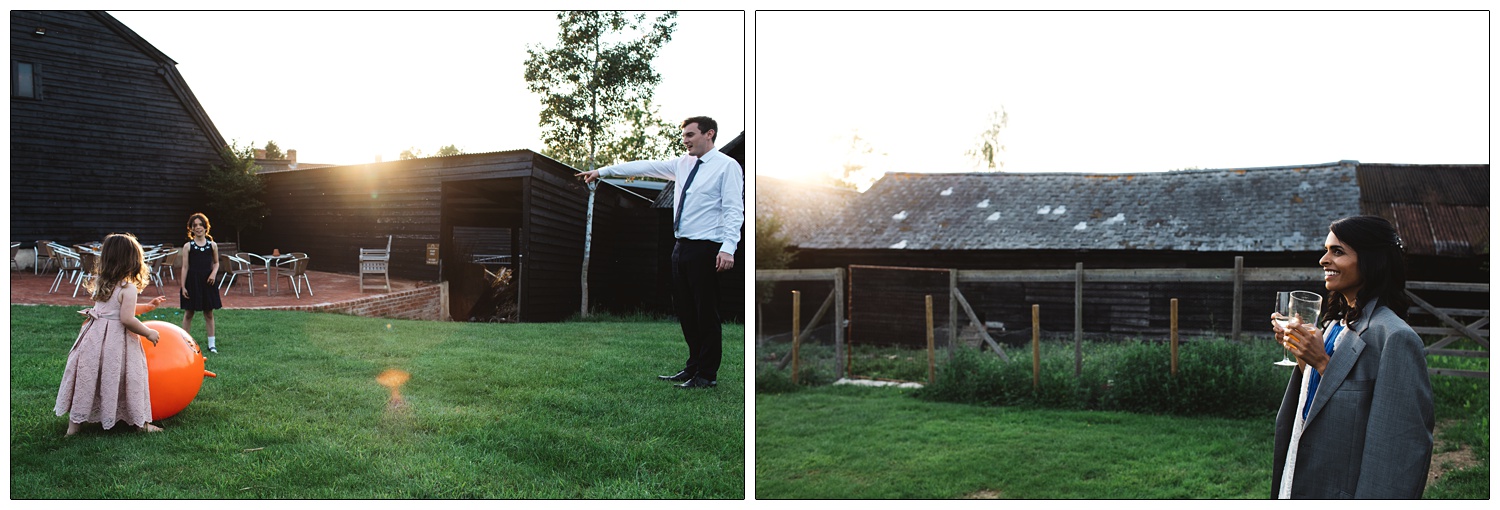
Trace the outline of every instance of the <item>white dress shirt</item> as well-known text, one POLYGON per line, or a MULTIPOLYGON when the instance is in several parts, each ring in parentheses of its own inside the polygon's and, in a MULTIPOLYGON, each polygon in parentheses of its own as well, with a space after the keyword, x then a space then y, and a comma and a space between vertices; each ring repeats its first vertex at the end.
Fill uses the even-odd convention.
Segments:
POLYGON ((701 159, 688 155, 665 161, 637 161, 608 166, 599 170, 600 177, 647 176, 673 180, 677 183, 674 187, 674 217, 681 209, 681 226, 674 236, 678 238, 713 241, 721 244, 720 252, 734 254, 740 239, 740 229, 744 222, 744 179, 740 165, 732 158, 722 153, 711 150, 701 158, 702 162, 690 186, 684 186, 695 165, 701 159))

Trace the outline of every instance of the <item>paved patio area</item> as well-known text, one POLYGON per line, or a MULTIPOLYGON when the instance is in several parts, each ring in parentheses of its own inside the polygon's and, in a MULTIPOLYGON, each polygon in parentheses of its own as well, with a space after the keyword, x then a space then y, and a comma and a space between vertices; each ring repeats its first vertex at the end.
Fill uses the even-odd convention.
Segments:
MULTIPOLYGON (((249 294, 243 279, 238 279, 226 297, 220 288, 221 300, 224 308, 256 308, 312 305, 339 302, 383 294, 384 290, 359 292, 358 275, 321 272, 308 270, 306 274, 310 282, 311 296, 305 287, 299 300, 285 276, 279 279, 280 291, 275 295, 268 295, 264 278, 256 278, 254 295, 249 294)), ((10 303, 15 304, 35 304, 93 306, 84 289, 78 288, 78 295, 74 297, 74 285, 65 281, 54 294, 47 292, 56 277, 55 271, 38 276, 29 271, 11 270, 10 303)), ((153 284, 141 293, 148 297, 163 295, 169 296, 164 307, 178 307, 177 282, 164 276, 163 288, 159 289, 153 284)), ((395 292, 417 288, 420 282, 391 278, 391 291, 395 292)))

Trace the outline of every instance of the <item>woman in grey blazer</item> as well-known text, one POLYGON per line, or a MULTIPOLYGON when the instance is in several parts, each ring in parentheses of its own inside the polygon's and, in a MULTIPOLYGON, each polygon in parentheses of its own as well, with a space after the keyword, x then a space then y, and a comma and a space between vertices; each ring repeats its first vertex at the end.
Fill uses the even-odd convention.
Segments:
POLYGON ((1404 320, 1411 302, 1405 297, 1405 265, 1400 238, 1389 222, 1376 216, 1354 216, 1332 222, 1321 261, 1327 293, 1318 325, 1293 323, 1285 330, 1273 325, 1274 332, 1297 357, 1299 365, 1291 377, 1277 417, 1272 497, 1324 499, 1357 498, 1387 499, 1420 497, 1424 489, 1432 450, 1433 398, 1421 339, 1404 320))

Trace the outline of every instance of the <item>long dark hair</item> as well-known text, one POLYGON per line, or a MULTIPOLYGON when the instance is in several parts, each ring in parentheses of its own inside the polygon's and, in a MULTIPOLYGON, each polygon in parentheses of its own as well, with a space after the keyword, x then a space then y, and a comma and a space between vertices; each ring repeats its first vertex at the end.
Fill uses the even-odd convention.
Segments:
POLYGON ((1326 321, 1346 320, 1351 323, 1360 319, 1359 315, 1363 307, 1372 299, 1378 299, 1379 303, 1406 321, 1411 302, 1404 293, 1407 279, 1402 240, 1390 222, 1378 216, 1353 216, 1332 221, 1330 231, 1357 255, 1357 266, 1363 286, 1357 293, 1355 304, 1351 307, 1340 293, 1330 291, 1324 303, 1321 317, 1326 321))

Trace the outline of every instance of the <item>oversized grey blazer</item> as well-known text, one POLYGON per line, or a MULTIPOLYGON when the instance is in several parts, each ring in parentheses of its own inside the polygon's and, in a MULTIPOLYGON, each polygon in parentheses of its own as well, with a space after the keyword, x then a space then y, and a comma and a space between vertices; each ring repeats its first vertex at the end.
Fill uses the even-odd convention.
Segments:
MULTIPOLYGON (((1380 499, 1419 498, 1424 490, 1433 445, 1434 403, 1422 342, 1414 331, 1391 310, 1371 300, 1337 346, 1311 404, 1299 446, 1291 493, 1292 498, 1325 499, 1380 499)), ((1279 494, 1289 444, 1303 378, 1301 370, 1293 371, 1276 420, 1272 498, 1279 494)))

